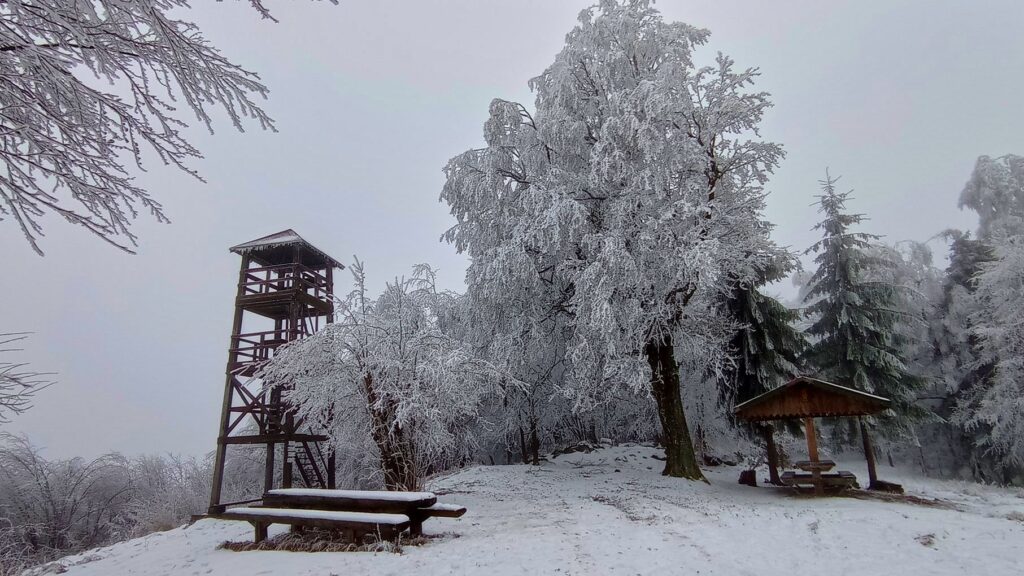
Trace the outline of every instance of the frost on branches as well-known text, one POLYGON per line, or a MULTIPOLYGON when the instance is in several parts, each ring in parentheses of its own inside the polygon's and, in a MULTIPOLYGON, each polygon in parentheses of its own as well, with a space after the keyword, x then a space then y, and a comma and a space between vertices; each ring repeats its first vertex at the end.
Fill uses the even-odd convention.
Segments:
POLYGON ((961 194, 959 204, 961 208, 967 207, 977 212, 979 217, 978 237, 983 240, 988 240, 995 236, 1006 236, 1024 233, 1024 157, 1010 154, 997 158, 985 156, 979 157, 970 178, 961 194))
MULTIPOLYGON (((186 107, 211 130, 210 109, 220 107, 240 131, 245 117, 254 120, 261 128, 274 128, 271 120, 252 98, 266 96, 267 90, 254 74, 233 63, 208 43, 195 24, 172 18, 168 13, 189 8, 187 0, 11 0, 0 3, 0 159, 6 168, 0 174, 0 218, 15 221, 34 250, 41 254, 42 218, 51 213, 84 228, 125 251, 136 242, 129 225, 139 212, 148 212, 159 221, 167 221, 160 204, 134 183, 123 158, 130 158, 140 169, 146 148, 161 161, 195 175, 185 162, 201 154, 179 131, 188 125, 180 112, 186 107)), ((262 15, 270 17, 260 0, 249 1, 262 15)))
POLYGON ((749 279, 774 250, 761 223, 763 185, 782 154, 780 146, 758 140, 756 129, 769 102, 766 93, 750 91, 757 70, 736 71, 730 58, 719 55, 714 66, 696 67, 692 51, 707 41, 708 32, 680 23, 666 23, 647 0, 607 1, 584 11, 555 62, 529 85, 537 93, 534 113, 515 103, 495 99, 484 129, 487 146, 453 158, 445 168, 447 179, 442 195, 458 222, 445 236, 473 259, 467 275, 469 297, 475 318, 496 318, 494 339, 506 353, 535 338, 564 339, 564 350, 555 349, 565 364, 564 379, 557 384, 576 411, 591 409, 620 392, 651 394, 656 402, 667 455, 665 474, 700 479, 682 406, 676 343, 702 331, 721 333, 722 316, 701 314, 737 283, 749 279))
POLYGON ((966 235, 956 237, 949 279, 954 288, 951 311, 944 320, 950 334, 958 336, 964 358, 956 374, 955 406, 951 420, 963 429, 970 443, 986 457, 972 457, 972 472, 978 478, 1008 482, 1024 474, 1024 405, 1020 398, 1021 357, 1024 341, 1020 332, 1021 276, 1024 264, 1024 156, 1007 155, 999 158, 980 157, 961 195, 960 204, 976 211, 979 216, 978 239, 973 241, 966 235))
POLYGON ((974 334, 979 338, 980 365, 994 365, 994 370, 985 385, 966 391, 957 418, 969 432, 976 432, 975 440, 978 447, 988 452, 1000 469, 1024 471, 1024 243, 1024 237, 1019 235, 997 241, 995 248, 996 260, 983 265, 983 271, 978 275, 976 296, 982 310, 976 313, 974 334))
POLYGON ((300 419, 316 423, 330 435, 339 460, 339 468, 366 474, 348 481, 382 485, 391 490, 416 490, 423 476, 467 461, 472 444, 471 425, 478 417, 479 406, 501 375, 489 364, 474 357, 465 345, 452 336, 456 302, 454 294, 436 290, 434 273, 427 265, 418 266, 411 277, 394 280, 376 300, 367 295, 362 264, 356 261, 352 268, 356 289, 338 304, 337 320, 316 334, 284 346, 260 374, 264 381, 291 387, 284 395, 300 419))
MULTIPOLYGON (((7 423, 12 415, 20 414, 31 408, 33 396, 39 391, 50 384, 46 379, 47 374, 42 374, 28 370, 24 363, 12 362, 0 355, 0 424, 7 423)), ((16 352, 18 350, 6 347, 11 344, 25 339, 27 335, 23 333, 0 333, 0 353, 16 352)))

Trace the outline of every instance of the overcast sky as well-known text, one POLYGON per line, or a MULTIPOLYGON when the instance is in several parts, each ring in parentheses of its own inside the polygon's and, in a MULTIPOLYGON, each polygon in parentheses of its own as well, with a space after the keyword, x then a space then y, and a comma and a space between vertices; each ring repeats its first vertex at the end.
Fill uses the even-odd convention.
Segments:
MULTIPOLYGON (((52 456, 95 455, 107 451, 205 453, 215 445, 238 261, 226 248, 288 227, 345 263, 355 254, 364 260, 374 289, 422 261, 437 266, 444 286, 461 291, 466 260, 437 239, 453 222, 438 198, 447 159, 480 144, 489 101, 496 96, 533 104, 526 82, 550 64, 587 1, 341 1, 341 5, 269 0, 281 23, 263 21, 242 2, 198 2, 188 15, 226 55, 260 74, 272 93, 265 107, 277 121, 279 133, 237 132, 221 121, 212 136, 199 127, 188 132, 206 156, 196 164, 207 184, 153 164, 138 179, 164 205, 173 222, 167 226, 141 218, 135 229, 142 241, 136 256, 124 254, 61 222, 48 219, 45 259, 34 255, 8 220, 0 223, 4 267, 0 331, 34 331, 18 359, 56 374, 57 384, 41 393, 34 408, 4 429, 28 434, 52 456)), ((827 165, 856 196, 850 207, 871 217, 865 228, 892 241, 923 240, 948 227, 973 228, 974 217, 957 209, 957 197, 978 155, 1024 154, 1024 25, 1024 2, 699 0, 659 2, 665 17, 711 29, 711 41, 699 55, 705 62, 721 50, 743 66, 761 67, 759 87, 772 93, 775 105, 763 123, 763 137, 783 143, 788 154, 769 186, 768 213, 778 242, 801 251, 815 239, 813 197, 827 165)))

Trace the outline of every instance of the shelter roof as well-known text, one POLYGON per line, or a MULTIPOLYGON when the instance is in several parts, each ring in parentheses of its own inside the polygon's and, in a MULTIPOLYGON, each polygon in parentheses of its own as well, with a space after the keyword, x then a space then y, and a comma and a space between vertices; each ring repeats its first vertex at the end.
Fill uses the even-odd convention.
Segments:
POLYGON ((741 419, 755 421, 815 417, 835 417, 868 415, 883 411, 892 405, 889 399, 837 384, 806 376, 798 376, 785 384, 740 404, 735 407, 734 412, 741 419))
POLYGON ((259 263, 265 265, 271 265, 289 263, 294 261, 294 253, 288 249, 297 246, 301 247, 302 264, 324 267, 329 266, 341 269, 345 267, 332 257, 308 242, 292 229, 287 229, 276 233, 233 246, 229 250, 234 253, 248 256, 259 263))

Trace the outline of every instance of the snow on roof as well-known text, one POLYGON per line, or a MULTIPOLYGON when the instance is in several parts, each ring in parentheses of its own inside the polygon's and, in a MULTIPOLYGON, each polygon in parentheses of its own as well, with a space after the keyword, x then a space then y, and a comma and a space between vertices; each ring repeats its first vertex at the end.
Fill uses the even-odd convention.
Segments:
POLYGON ((228 251, 241 255, 258 251, 262 252, 276 248, 294 245, 301 245, 306 249, 324 259, 325 262, 335 267, 343 269, 343 265, 333 258, 307 241, 291 228, 279 232, 233 246, 228 251))
POLYGON ((291 228, 286 230, 236 245, 230 248, 230 252, 243 253, 248 252, 254 249, 265 248, 270 248, 298 243, 309 244, 291 228))
POLYGON ((369 499, 398 502, 412 502, 435 499, 435 494, 428 492, 403 492, 321 489, 297 488, 287 488, 285 489, 271 489, 267 494, 283 496, 301 496, 346 499, 369 499))
POLYGON ((317 510, 252 507, 228 508, 227 513, 237 515, 257 517, 284 517, 326 520, 344 522, 353 522, 398 525, 410 522, 409 516, 401 514, 350 512, 317 510))

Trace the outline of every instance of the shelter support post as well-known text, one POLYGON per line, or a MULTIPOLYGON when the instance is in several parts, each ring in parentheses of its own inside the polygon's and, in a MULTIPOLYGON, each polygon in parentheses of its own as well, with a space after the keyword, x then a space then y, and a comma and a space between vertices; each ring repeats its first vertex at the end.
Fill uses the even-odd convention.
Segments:
MULTIPOLYGON (((812 463, 817 464, 819 460, 817 440, 813 416, 804 418, 805 425, 809 459, 812 463)), ((812 477, 815 487, 815 494, 819 496, 824 495, 824 489, 821 475, 821 471, 819 467, 813 466, 811 471, 812 477)))
POLYGON ((779 474, 778 450, 774 438, 774 427, 770 424, 761 425, 761 429, 766 445, 766 452, 769 470, 769 479, 770 483, 777 486, 781 486, 782 484, 779 474))
POLYGON ((876 486, 878 482, 876 468, 876 463, 874 450, 867 427, 862 417, 858 417, 858 422, 862 438, 863 448, 866 457, 869 479, 868 490, 876 486))

